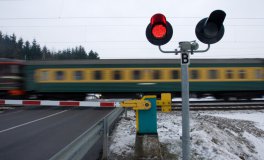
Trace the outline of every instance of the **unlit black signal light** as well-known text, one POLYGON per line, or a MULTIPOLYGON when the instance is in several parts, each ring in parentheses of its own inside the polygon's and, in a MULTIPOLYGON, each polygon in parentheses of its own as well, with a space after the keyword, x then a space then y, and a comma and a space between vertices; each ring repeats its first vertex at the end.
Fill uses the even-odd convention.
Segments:
POLYGON ((212 12, 208 18, 205 18, 198 22, 195 31, 197 38, 202 42, 206 44, 212 44, 217 42, 220 41, 224 34, 224 27, 223 23, 226 16, 226 14, 224 11, 220 10, 216 10, 212 12))
POLYGON ((172 37, 173 31, 171 24, 167 21, 165 16, 159 13, 154 15, 151 18, 150 24, 147 27, 146 32, 146 36, 149 42, 155 45, 159 45, 157 46, 163 45, 170 41, 171 37, 172 37))

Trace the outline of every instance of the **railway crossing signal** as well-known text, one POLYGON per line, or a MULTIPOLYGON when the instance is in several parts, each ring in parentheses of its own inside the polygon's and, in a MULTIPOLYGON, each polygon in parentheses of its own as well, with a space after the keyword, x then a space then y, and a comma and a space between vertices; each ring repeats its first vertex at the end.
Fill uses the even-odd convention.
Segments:
POLYGON ((165 16, 162 14, 159 13, 152 16, 149 24, 147 27, 146 32, 146 36, 149 42, 153 44, 154 45, 163 45, 170 41, 171 38, 173 34, 173 30, 171 24, 167 21, 165 16))
POLYGON ((206 44, 212 44, 218 42, 223 37, 224 33, 224 28, 223 23, 226 16, 225 12, 221 10, 215 10, 217 11, 213 11, 208 18, 205 18, 200 21, 197 25, 195 31, 197 38, 202 42, 206 44))
POLYGON ((172 33, 172 28, 170 24, 166 20, 165 16, 161 14, 155 14, 151 19, 151 23, 147 27, 146 32, 146 36, 149 42, 155 45, 159 45, 159 50, 164 53, 173 53, 177 55, 179 52, 181 55, 181 73, 182 103, 182 150, 183 160, 190 160, 190 135, 189 130, 190 132, 189 123, 189 91, 188 70, 188 66, 190 62, 190 56, 189 54, 205 52, 209 50, 211 44, 218 42, 223 37, 224 33, 224 28, 223 23, 226 16, 225 12, 221 10, 217 10, 212 12, 208 18, 205 18, 198 22, 195 31, 197 38, 202 42, 208 45, 205 50, 197 50, 199 46, 195 41, 188 41, 180 42, 179 45, 180 50, 175 49, 174 51, 165 51, 161 49, 161 45, 166 44, 171 39, 172 33))

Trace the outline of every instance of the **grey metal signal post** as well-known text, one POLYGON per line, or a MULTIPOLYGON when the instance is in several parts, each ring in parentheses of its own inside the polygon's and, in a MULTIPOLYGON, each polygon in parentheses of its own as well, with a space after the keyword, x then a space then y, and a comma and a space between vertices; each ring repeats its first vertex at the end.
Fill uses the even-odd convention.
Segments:
POLYGON ((182 53, 181 56, 181 79, 182 105, 182 143, 183 155, 183 159, 185 160, 189 159, 190 151, 190 132, 189 134, 190 129, 189 124, 190 124, 189 115, 189 88, 188 73, 189 57, 188 59, 189 55, 188 53, 182 53), (183 56, 186 56, 186 58, 185 57, 183 56), (184 157, 187 156, 189 157, 184 157))
POLYGON ((209 50, 211 44, 216 43, 221 40, 224 34, 224 27, 223 23, 226 16, 225 12, 221 10, 216 10, 211 12, 210 16, 199 21, 195 29, 195 33, 197 38, 203 43, 208 45, 206 50, 197 50, 199 46, 195 41, 184 41, 179 43, 180 50, 175 49, 174 51, 163 51, 160 47, 170 41, 173 32, 172 27, 168 21, 167 21, 165 16, 159 13, 152 16, 149 24, 146 29, 146 36, 149 42, 154 45, 159 46, 159 50, 164 53, 173 53, 177 55, 179 52, 181 55, 181 68, 182 80, 181 84, 182 92, 182 145, 183 153, 182 151, 183 160, 190 160, 190 150, 189 117, 189 93, 188 70, 188 66, 190 62, 189 56, 194 53, 201 52, 205 52, 209 50))
POLYGON ((179 45, 180 50, 178 52, 177 50, 173 51, 163 51, 159 45, 159 50, 164 53, 173 53, 177 55, 179 52, 181 55, 181 85, 182 105, 182 150, 183 160, 189 160, 190 158, 190 132, 189 107, 189 93, 188 66, 190 63, 190 59, 189 54, 191 54, 199 52, 205 52, 209 50, 210 46, 209 43, 207 49, 203 50, 198 50, 197 52, 198 46, 198 44, 194 41, 190 41, 192 42, 180 42, 179 45))

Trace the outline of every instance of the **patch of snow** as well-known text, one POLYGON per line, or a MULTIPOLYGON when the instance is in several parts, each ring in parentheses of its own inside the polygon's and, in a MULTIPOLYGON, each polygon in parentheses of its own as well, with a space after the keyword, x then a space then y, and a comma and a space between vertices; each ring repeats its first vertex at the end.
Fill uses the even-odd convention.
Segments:
POLYGON ((254 98, 251 100, 264 100, 264 96, 263 94, 261 98, 254 98))
MULTIPOLYGON (((264 159, 264 130, 260 127, 263 123, 264 111, 191 111, 190 117, 191 117, 190 123, 191 147, 191 159, 204 159, 209 160, 213 159, 222 160, 239 160, 243 159, 256 160, 264 159)), ((158 133, 163 152, 164 159, 181 159, 182 155, 182 142, 180 138, 182 133, 181 112, 177 111, 172 111, 174 112, 166 113, 158 112, 158 133)), ((134 111, 128 111, 128 115, 126 119, 124 113, 121 118, 121 119, 113 133, 110 139, 110 159, 132 159, 135 149, 135 139, 136 135, 135 122, 135 115, 134 111)))
POLYGON ((253 146, 254 145, 255 146, 255 150, 257 153, 257 158, 259 159, 263 159, 264 157, 264 144, 263 146, 264 142, 264 138, 255 137, 254 135, 250 134, 247 132, 245 132, 243 136, 251 142, 253 146))
POLYGON ((264 113, 261 109, 260 111, 252 111, 254 112, 250 111, 245 111, 241 113, 241 112, 230 111, 229 113, 221 112, 216 113, 214 114, 210 114, 210 115, 219 117, 223 117, 231 119, 244 120, 252 121, 255 122, 257 127, 263 130, 264 130, 264 119, 263 117, 264 113))
MULTIPOLYGON (((190 98, 189 101, 215 101, 217 100, 213 97, 209 96, 208 97, 202 98, 190 98)), ((173 102, 182 101, 182 98, 173 98, 172 100, 173 102)))
POLYGON ((121 116, 121 120, 118 122, 116 127, 114 131, 110 137, 110 144, 111 142, 110 148, 111 154, 120 159, 125 156, 134 154, 134 148, 136 131, 135 124, 135 112, 131 111, 128 111, 127 113, 127 117, 125 117, 125 113, 121 116))

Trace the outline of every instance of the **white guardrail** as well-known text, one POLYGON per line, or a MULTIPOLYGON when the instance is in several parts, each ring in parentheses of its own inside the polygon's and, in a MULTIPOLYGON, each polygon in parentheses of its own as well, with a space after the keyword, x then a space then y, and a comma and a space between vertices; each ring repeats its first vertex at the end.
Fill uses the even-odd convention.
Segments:
POLYGON ((81 160, 92 147, 102 138, 103 138, 103 152, 102 159, 107 159, 108 157, 108 138, 109 130, 110 128, 124 110, 123 108, 115 108, 113 111, 100 120, 87 130, 68 145, 52 157, 51 156, 50 160, 81 160))

